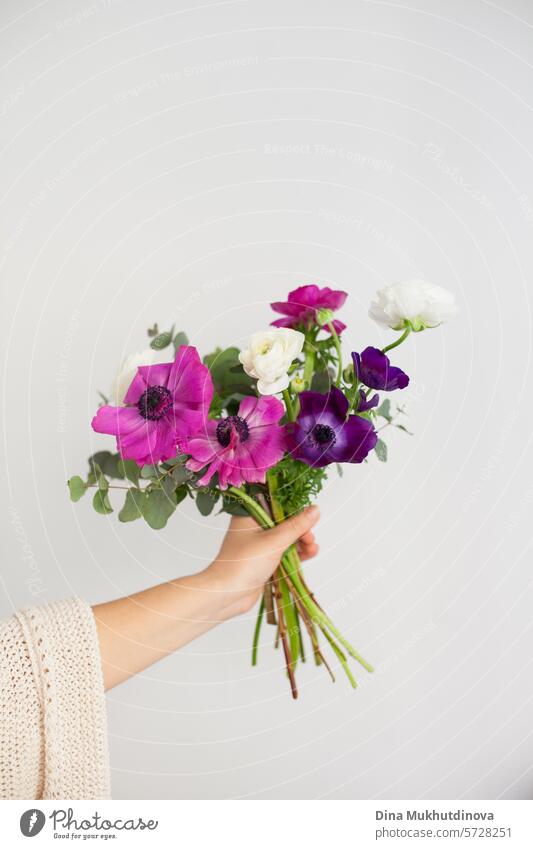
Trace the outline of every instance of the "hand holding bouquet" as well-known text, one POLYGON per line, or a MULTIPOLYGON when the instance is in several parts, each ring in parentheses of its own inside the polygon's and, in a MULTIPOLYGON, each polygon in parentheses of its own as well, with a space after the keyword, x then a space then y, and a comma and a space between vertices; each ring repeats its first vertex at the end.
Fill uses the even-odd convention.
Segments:
MULTIPOLYGON (((93 509, 104 515, 112 513, 109 479, 122 479, 126 497, 117 518, 125 523, 142 518, 154 529, 162 529, 183 499, 193 497, 202 516, 208 516, 216 506, 233 515, 250 515, 265 530, 302 510, 320 493, 330 464, 363 463, 374 450, 379 460, 386 460, 386 446, 378 437, 379 422, 403 428, 387 399, 380 394, 405 389, 410 379, 386 354, 414 333, 440 324, 457 312, 452 296, 445 289, 414 279, 381 289, 370 309, 370 317, 401 334, 385 348, 366 347, 343 362, 340 339, 346 326, 334 316, 348 294, 314 285, 303 286, 290 293, 287 301, 270 304, 279 317, 267 330, 254 334, 247 349, 218 349, 202 359, 183 333, 148 331, 153 340, 147 352, 127 358, 113 386, 114 403, 101 404, 91 424, 95 431, 116 436, 117 453, 102 451, 90 457, 88 478, 73 477, 68 481, 72 500, 77 501, 90 488, 94 488, 93 509), (165 355, 174 348, 173 358, 165 355)), ((324 649, 332 650, 354 688, 356 684, 347 657, 356 659, 369 673, 373 669, 335 627, 306 584, 296 546, 285 551, 275 573, 263 589, 253 640, 252 663, 256 664, 259 636, 263 621, 275 626, 275 643, 282 647, 293 698, 297 698, 296 666, 306 659, 306 634, 311 655, 335 679, 324 649)))

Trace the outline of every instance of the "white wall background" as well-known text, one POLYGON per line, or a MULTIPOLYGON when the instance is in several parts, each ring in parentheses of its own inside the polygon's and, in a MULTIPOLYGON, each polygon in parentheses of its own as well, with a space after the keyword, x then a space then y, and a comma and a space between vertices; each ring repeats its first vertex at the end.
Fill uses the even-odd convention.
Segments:
POLYGON ((94 450, 113 444, 89 429, 99 387, 105 390, 122 355, 144 346, 147 325, 175 321, 204 353, 218 344, 238 343, 272 319, 267 303, 306 281, 347 289, 348 350, 385 340, 365 314, 372 294, 382 283, 420 273, 456 292, 462 316, 446 328, 412 338, 394 357, 414 377, 407 396, 415 436, 393 435, 388 466, 373 462, 332 479, 322 499, 321 555, 308 569, 309 579, 344 631, 378 667, 356 692, 310 665, 300 672, 301 699, 294 704, 267 630, 257 670, 248 665, 254 616, 227 624, 108 695, 114 797, 137 798, 524 798, 533 792, 531 517, 530 286, 533 215, 532 118, 533 8, 526 0, 398 2, 350 0, 231 0, 227 2, 3 0, 0 20, 3 72, 1 100, 2 222, 0 257, 5 282, 2 341, 5 356, 2 585, 1 616, 23 605, 76 593, 96 603, 203 567, 217 550, 226 518, 200 521, 193 509, 182 509, 162 534, 95 515, 88 502, 69 503, 65 482, 94 450))

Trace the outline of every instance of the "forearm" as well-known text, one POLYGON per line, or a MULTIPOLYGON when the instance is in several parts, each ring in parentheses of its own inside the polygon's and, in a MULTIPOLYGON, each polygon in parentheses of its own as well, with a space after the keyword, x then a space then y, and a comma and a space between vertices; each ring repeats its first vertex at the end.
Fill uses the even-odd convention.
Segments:
POLYGON ((204 633, 231 615, 231 598, 218 588, 208 569, 200 573, 156 586, 133 595, 93 607, 99 638, 105 689, 113 687, 204 633))

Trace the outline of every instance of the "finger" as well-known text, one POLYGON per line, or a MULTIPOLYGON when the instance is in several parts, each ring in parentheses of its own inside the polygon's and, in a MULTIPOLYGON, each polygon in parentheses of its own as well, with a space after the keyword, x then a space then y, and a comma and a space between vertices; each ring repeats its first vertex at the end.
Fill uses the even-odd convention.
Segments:
POLYGON ((292 517, 286 520, 268 532, 274 541, 278 542, 283 548, 287 548, 290 544, 294 543, 309 531, 318 521, 321 514, 317 506, 311 506, 292 517))
POLYGON ((318 544, 314 543, 315 544, 308 545, 298 546, 298 552, 301 560, 304 561, 310 559, 314 557, 318 554, 319 550, 318 544))
POLYGON ((300 542, 305 544, 309 544, 314 542, 315 540, 315 536, 313 532, 311 531, 306 532, 308 533, 303 534, 300 538, 300 542))

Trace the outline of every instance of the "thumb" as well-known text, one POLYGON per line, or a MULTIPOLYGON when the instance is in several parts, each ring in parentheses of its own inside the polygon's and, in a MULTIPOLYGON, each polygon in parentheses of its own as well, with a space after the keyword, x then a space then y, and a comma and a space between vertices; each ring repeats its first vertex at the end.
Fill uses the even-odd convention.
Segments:
POLYGON ((268 532, 272 539, 277 544, 284 549, 294 543, 315 525, 318 521, 320 517, 320 512, 317 506, 313 505, 287 519, 268 532))

